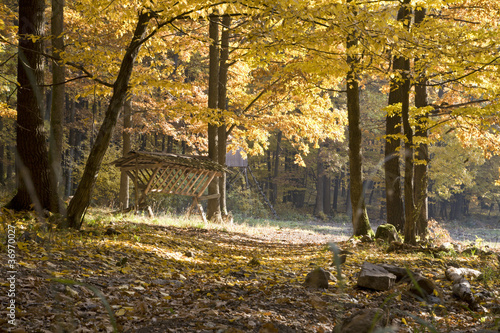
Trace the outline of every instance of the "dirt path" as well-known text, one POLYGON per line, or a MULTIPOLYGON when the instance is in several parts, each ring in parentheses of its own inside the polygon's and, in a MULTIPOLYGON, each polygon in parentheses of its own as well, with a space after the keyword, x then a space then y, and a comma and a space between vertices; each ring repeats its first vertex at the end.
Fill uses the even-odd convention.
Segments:
MULTIPOLYGON (((254 236, 265 240, 280 240, 284 242, 295 243, 323 243, 344 241, 350 238, 352 234, 352 226, 348 223, 323 222, 319 221, 310 221, 298 223, 290 227, 278 228, 269 228, 264 232, 256 232, 254 236)), ((492 220, 487 221, 473 220, 475 221, 461 222, 455 221, 444 223, 432 224, 432 228, 437 243, 446 242, 478 242, 482 245, 486 245, 492 248, 500 249, 500 223, 492 220)), ((383 221, 371 221, 372 227, 374 231, 383 221)))

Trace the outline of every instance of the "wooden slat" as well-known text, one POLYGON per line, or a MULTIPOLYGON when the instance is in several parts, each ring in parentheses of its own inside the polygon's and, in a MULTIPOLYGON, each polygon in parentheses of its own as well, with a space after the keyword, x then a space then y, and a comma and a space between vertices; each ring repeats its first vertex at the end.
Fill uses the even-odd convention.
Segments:
POLYGON ((174 169, 170 168, 169 169, 165 169, 166 171, 166 173, 163 177, 161 184, 160 183, 157 189, 158 192, 163 192, 172 176, 177 170, 178 169, 174 169))
POLYGON ((155 182, 156 178, 155 178, 157 174, 160 169, 158 168, 156 168, 153 172, 152 176, 150 178, 148 183, 145 188, 144 193, 147 195, 153 183, 155 182))
POLYGON ((215 176, 216 173, 215 172, 211 172, 211 173, 207 179, 206 183, 205 183, 200 191, 197 196, 199 197, 203 194, 205 190, 208 186, 215 176))
POLYGON ((195 180, 191 182, 190 186, 186 187, 186 190, 180 194, 183 195, 192 195, 191 189, 192 190, 194 186, 200 178, 201 177, 205 175, 207 171, 204 171, 198 174, 199 175, 193 174, 193 179, 195 180))
POLYGON ((178 177, 179 173, 182 173, 182 169, 175 169, 175 172, 171 175, 170 180, 164 188, 162 192, 166 192, 168 193, 171 189, 171 185, 172 187, 178 177))
POLYGON ((186 171, 184 168, 182 168, 180 173, 178 173, 176 178, 174 182, 171 185, 170 190, 169 188, 169 193, 174 194, 176 194, 179 187, 182 183, 184 179, 184 175, 186 171))
MULTIPOLYGON (((142 163, 144 164, 138 163, 138 167, 141 168, 148 168, 153 169, 159 167, 163 167, 164 165, 164 163, 142 163)), ((128 170, 135 170, 136 168, 136 166, 131 164, 129 166, 128 164, 124 166, 120 166, 120 169, 123 170, 127 171, 128 170)))
POLYGON ((197 196, 199 196, 198 191, 205 183, 205 182, 210 176, 210 172, 205 173, 198 183, 195 188, 191 191, 192 195, 197 196))

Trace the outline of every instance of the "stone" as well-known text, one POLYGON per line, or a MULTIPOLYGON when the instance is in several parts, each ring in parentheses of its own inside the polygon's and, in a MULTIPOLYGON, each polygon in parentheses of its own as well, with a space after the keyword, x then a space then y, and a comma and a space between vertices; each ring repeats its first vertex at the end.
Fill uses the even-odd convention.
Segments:
POLYGON ((323 269, 319 267, 307 274, 304 284, 305 287, 320 288, 327 289, 328 287, 329 272, 328 272, 323 269))
POLYGON ((393 242, 394 241, 401 241, 401 240, 394 225, 386 223, 379 226, 376 231, 375 238, 376 239, 380 239, 389 243, 393 242))
MULTIPOLYGON (((376 308, 367 308, 354 313, 352 316, 346 319, 340 324, 340 328, 336 326, 333 332, 352 333, 369 333, 373 332, 378 331, 386 326, 387 322, 387 317, 382 309, 376 308)), ((390 328, 387 330, 382 330, 385 332, 394 332, 390 328)))
POLYGON ((403 281, 410 281, 410 279, 408 273, 409 271, 415 277, 415 273, 406 269, 407 268, 398 267, 393 265, 385 264, 381 264, 380 266, 382 267, 387 271, 395 275, 396 275, 396 283, 403 281))
POLYGON ((364 262, 361 270, 359 274, 358 279, 357 285, 360 287, 382 291, 391 289, 394 285, 396 280, 396 275, 392 274, 382 267, 368 262, 364 262))
POLYGON ((413 277, 416 283, 416 285, 413 281, 409 282, 411 283, 410 292, 411 292, 416 295, 425 299, 429 298, 427 297, 431 295, 432 295, 436 287, 433 281, 420 275, 417 275, 413 277))

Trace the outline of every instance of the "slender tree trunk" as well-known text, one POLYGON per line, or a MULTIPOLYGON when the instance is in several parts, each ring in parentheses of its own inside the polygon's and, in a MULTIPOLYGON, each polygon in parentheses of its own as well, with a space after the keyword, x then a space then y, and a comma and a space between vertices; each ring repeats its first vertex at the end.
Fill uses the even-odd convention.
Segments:
MULTIPOLYGON (((415 156, 417 161, 414 171, 414 186, 416 206, 417 209, 416 220, 417 235, 424 237, 427 232, 428 220, 429 216, 428 211, 428 165, 429 161, 428 144, 420 142, 416 148, 416 152, 415 156)), ((415 86, 415 106, 419 108, 428 106, 427 87, 426 89, 427 81, 425 72, 420 74, 420 76, 415 86)), ((415 136, 424 140, 428 138, 428 131, 425 122, 420 116, 417 120, 415 136)), ((415 25, 420 24, 425 18, 426 14, 426 10, 422 8, 415 11, 415 25)), ((426 114, 422 117, 427 118, 429 114, 426 114)), ((418 63, 419 59, 415 59, 415 63, 418 63)))
POLYGON ((58 206, 53 204, 58 200, 52 200, 52 196, 56 195, 50 181, 50 172, 46 142, 46 134, 44 130, 43 108, 43 98, 41 86, 43 82, 43 60, 41 56, 43 49, 43 42, 41 38, 35 41, 27 36, 32 35, 42 37, 43 33, 45 2, 38 0, 19 0, 19 43, 17 80, 19 84, 17 94, 17 124, 16 129, 18 189, 17 193, 6 206, 11 209, 18 210, 30 210, 32 202, 35 209, 40 213, 44 208, 54 212, 58 212, 58 206))
POLYGON ((140 13, 136 27, 131 42, 127 48, 121 64, 118 76, 113 87, 113 93, 106 111, 103 122, 100 128, 94 145, 87 160, 82 177, 75 194, 69 205, 67 213, 68 226, 79 229, 82 225, 85 212, 91 200, 91 196, 98 172, 107 149, 120 112, 129 91, 129 83, 135 60, 142 44, 146 33, 148 23, 152 18, 152 13, 144 11, 140 13))
MULTIPOLYGON (((361 146, 361 138, 360 117, 359 84, 356 71, 358 63, 357 55, 348 54, 347 61, 350 69, 347 75, 347 98, 349 149, 350 183, 350 194, 352 210, 352 214, 353 232, 355 236, 369 235, 373 235, 373 231, 371 227, 365 205, 363 193, 362 161, 361 146)), ((358 44, 358 38, 354 27, 347 37, 347 50, 353 50, 358 44)), ((353 0, 347 0, 348 4, 353 0)))
POLYGON ((334 188, 333 199, 333 203, 332 208, 334 213, 336 213, 338 210, 338 201, 340 182, 340 176, 337 175, 334 181, 334 188))
POLYGON ((315 204, 314 213, 315 216, 319 216, 323 213, 324 213, 324 183, 323 184, 324 167, 323 163, 321 160, 321 145, 320 148, 318 152, 317 163, 316 189, 316 200, 315 204))
MULTIPOLYGON (((123 115, 122 152, 123 156, 126 156, 130 152, 131 148, 131 135, 130 130, 132 127, 132 120, 131 99, 130 95, 126 100, 123 107, 123 115)), ((129 208, 129 200, 130 196, 129 185, 129 178, 126 172, 122 171, 120 179, 120 190, 119 195, 120 209, 124 210, 125 209, 129 208)))
POLYGON ((331 213, 331 179, 325 175, 323 175, 323 193, 324 191, 323 200, 323 211, 325 215, 329 216, 331 213))
POLYGON ((266 154, 267 175, 267 188, 268 196, 272 201, 272 168, 271 153, 270 149, 267 149, 266 154))
MULTIPOLYGON (((209 18, 209 36, 210 40, 209 53, 209 76, 208 99, 208 106, 214 113, 218 106, 219 72, 219 26, 219 17, 212 13, 209 18)), ((211 160, 218 162, 218 132, 217 125, 209 123, 208 126, 208 155, 211 160)), ((219 222, 221 218, 219 198, 213 198, 208 200, 207 209, 207 216, 208 220, 214 220, 219 222)), ((208 188, 209 195, 213 195, 220 194, 219 187, 219 182, 217 178, 213 179, 208 188)))
POLYGON ((271 202, 273 205, 277 203, 278 193, 278 181, 279 171, 280 159, 281 149, 280 144, 281 146, 282 133, 280 130, 277 134, 276 145, 276 151, 274 157, 274 163, 273 182, 272 186, 273 188, 271 202))
POLYGON ((69 114, 67 119, 67 123, 69 128, 68 141, 68 149, 66 152, 65 183, 65 197, 71 196, 72 190, 73 181, 72 177, 73 167, 76 162, 76 143, 77 131, 74 127, 75 115, 75 104, 74 100, 68 98, 65 105, 69 105, 69 114))
MULTIPOLYGON (((227 88, 229 60, 229 30, 231 22, 231 17, 225 14, 222 18, 221 48, 220 52, 219 69, 218 101, 218 106, 220 110, 227 110, 227 88)), ((225 166, 226 162, 227 142, 227 134, 226 125, 224 119, 220 119, 222 124, 218 127, 218 163, 225 166)), ((223 218, 228 215, 226 200, 226 182, 227 178, 225 172, 220 178, 219 176, 220 206, 220 210, 223 218)))
MULTIPOLYGON (((57 188, 57 195, 52 195, 53 207, 60 207, 60 213, 65 214, 65 208, 60 200, 62 200, 64 188, 62 184, 62 164, 63 142, 63 125, 65 105, 65 67, 63 63, 54 60, 52 63, 52 82, 53 80, 50 118, 49 156, 49 164, 51 168, 51 180, 53 188, 57 188)), ((51 34, 52 36, 52 54, 55 59, 60 59, 60 53, 64 51, 64 41, 63 37, 64 25, 64 0, 52 0, 51 34)))

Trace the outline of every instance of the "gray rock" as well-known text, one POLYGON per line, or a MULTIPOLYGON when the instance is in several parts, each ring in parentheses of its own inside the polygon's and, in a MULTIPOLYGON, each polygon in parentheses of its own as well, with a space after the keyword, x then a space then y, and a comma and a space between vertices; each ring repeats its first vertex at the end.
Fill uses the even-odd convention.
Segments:
POLYGON ((400 282, 402 280, 410 280, 409 277, 408 272, 414 276, 416 275, 414 272, 410 271, 405 268, 399 267, 393 265, 385 264, 381 264, 380 266, 384 268, 387 271, 395 275, 396 275, 396 282, 400 282))
POLYGON ((411 283, 410 292, 424 299, 428 299, 428 296, 432 295, 436 287, 433 281, 420 275, 417 275, 413 277, 416 283, 412 282, 414 281, 410 282, 411 283))
POLYGON ((327 289, 328 287, 328 282, 330 275, 330 273, 319 267, 307 274, 304 284, 305 287, 320 288, 327 289))
POLYGON ((390 224, 382 224, 377 228, 375 236, 376 239, 380 239, 390 243, 394 241, 401 241, 401 240, 394 225, 390 224))
MULTIPOLYGON (((340 325, 340 329, 336 327, 333 331, 337 332, 339 331, 343 333, 369 333, 374 332, 386 326, 388 320, 384 313, 382 309, 376 308, 367 308, 359 311, 355 313, 350 317, 344 320, 340 325)), ((387 329, 389 330, 384 330, 384 332, 393 332, 393 330, 387 329)))
POLYGON ((361 287, 382 291, 391 289, 394 285, 396 280, 396 275, 392 274, 382 267, 368 262, 364 262, 361 270, 359 274, 358 279, 357 285, 361 287))

